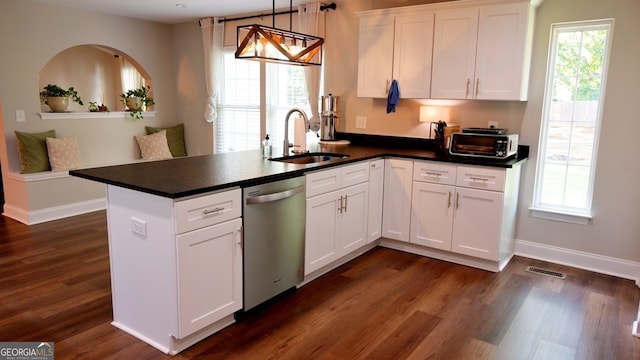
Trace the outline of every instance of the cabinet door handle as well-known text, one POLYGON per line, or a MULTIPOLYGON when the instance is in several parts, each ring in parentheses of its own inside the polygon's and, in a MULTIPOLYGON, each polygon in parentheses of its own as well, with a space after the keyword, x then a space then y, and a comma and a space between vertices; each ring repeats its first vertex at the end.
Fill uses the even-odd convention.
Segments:
POLYGON ((448 194, 448 208, 452 207, 451 206, 451 191, 449 191, 448 194))
POLYGON ((343 211, 343 197, 342 195, 338 201, 339 202, 338 205, 338 209, 339 213, 342 213, 343 211))
POLYGON ((476 182, 487 183, 489 180, 486 178, 473 177, 471 176, 470 178, 471 182, 476 182))
POLYGON ((347 210, 347 207, 348 195, 345 195, 344 200, 344 211, 346 214, 347 210))
POLYGON ((241 226, 238 230, 238 235, 237 233, 238 239, 236 242, 240 247, 240 249, 243 249, 244 244, 243 241, 243 229, 241 226))
POLYGON ((388 94, 390 89, 390 82, 388 78, 386 81, 385 90, 385 94, 388 94))
POLYGON ((469 78, 467 78, 465 92, 465 97, 466 99, 469 95, 469 89, 471 81, 469 78))
POLYGON ((456 209, 460 208, 459 207, 459 194, 460 193, 456 192, 456 209))
POLYGON ((217 207, 213 209, 209 209, 203 210, 203 215, 206 216, 218 213, 224 210, 224 207, 217 207))
POLYGON ((475 93, 474 97, 477 98, 479 89, 479 78, 476 79, 475 89, 475 93))

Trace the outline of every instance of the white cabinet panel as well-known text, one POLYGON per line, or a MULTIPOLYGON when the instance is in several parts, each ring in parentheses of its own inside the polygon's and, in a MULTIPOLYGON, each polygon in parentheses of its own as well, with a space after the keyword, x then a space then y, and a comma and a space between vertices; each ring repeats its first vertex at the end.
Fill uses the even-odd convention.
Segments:
POLYGON ((475 75, 476 80, 475 89, 476 99, 495 100, 526 100, 529 76, 531 33, 528 28, 529 20, 529 4, 525 2, 484 7, 480 9, 479 14, 478 34, 475 75))
POLYGON ((456 208, 452 240, 452 251, 458 253, 494 261, 500 261, 499 257, 503 208, 503 193, 463 188, 456 188, 456 208))
POLYGON ((505 187, 506 175, 505 169, 492 168, 477 166, 458 166, 456 185, 459 186, 485 190, 498 191, 504 191, 505 187))
POLYGON ((389 88, 393 79, 397 80, 401 98, 429 98, 430 94, 434 12, 430 11, 417 11, 410 14, 392 15, 372 15, 361 16, 360 21, 357 97, 365 97, 382 98, 387 97, 389 88))
POLYGON ((413 187, 411 224, 411 233, 410 242, 421 245, 448 251, 451 251, 451 237, 454 211, 453 202, 453 198, 455 195, 455 186, 450 186, 419 182, 414 182, 413 187))
POLYGON ((337 258, 338 251, 336 233, 337 235, 337 214, 339 207, 339 198, 338 191, 316 196, 306 200, 306 217, 305 240, 305 276, 330 263, 337 258))
POLYGON ((475 61, 477 38, 478 8, 443 11, 437 11, 435 18, 432 78, 431 97, 437 99, 464 99, 473 98, 473 86, 475 70, 475 61))
POLYGON ((456 172, 457 168, 455 165, 444 163, 429 161, 414 161, 413 176, 413 180, 446 185, 456 185, 456 172))
POLYGON ((389 86, 392 79, 393 61, 394 25, 394 18, 391 16, 375 16, 360 18, 359 37, 358 79, 357 86, 357 93, 358 97, 370 97, 379 98, 386 97, 389 86))
POLYGON ((413 161, 396 159, 385 159, 384 184, 383 217, 383 223, 382 236, 392 239, 403 241, 409 241, 410 229, 412 181, 413 173, 413 161))
POLYGON ((384 166, 384 160, 378 160, 370 161, 369 201, 368 216, 368 237, 367 242, 375 241, 381 237, 383 210, 383 202, 384 166))
POLYGON ((337 235, 339 243, 340 252, 339 256, 345 255, 354 250, 365 245, 367 238, 367 229, 369 186, 366 182, 342 190, 341 194, 342 198, 342 209, 338 211, 338 224, 339 226, 337 235))
POLYGON ((179 338, 189 335, 242 308, 242 257, 241 238, 242 219, 236 219, 231 221, 193 231, 177 236, 177 259, 179 322, 179 338))
POLYGON ((305 175, 305 179, 306 185, 305 189, 306 193, 306 197, 309 197, 328 192, 338 190, 341 186, 341 173, 340 168, 335 168, 309 173, 305 175))
POLYGON ((208 195, 197 197, 186 200, 176 201, 174 205, 175 211, 176 233, 179 234, 196 229, 237 218, 241 216, 242 209, 241 198, 241 189, 237 189, 208 195))

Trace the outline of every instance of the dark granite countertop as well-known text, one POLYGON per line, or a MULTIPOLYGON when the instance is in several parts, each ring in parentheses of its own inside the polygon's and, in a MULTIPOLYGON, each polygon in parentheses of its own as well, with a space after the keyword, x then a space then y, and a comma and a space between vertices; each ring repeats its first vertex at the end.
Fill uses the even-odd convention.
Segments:
MULTIPOLYGON (((253 150, 211 155, 185 157, 168 160, 143 162, 121 165, 75 170, 68 172, 74 176, 169 198, 180 198, 238 186, 243 187, 299 176, 307 172, 379 157, 400 157, 421 160, 441 161, 464 164, 509 168, 526 161, 528 154, 528 147, 521 147, 517 158, 506 161, 487 160, 453 157, 434 151, 434 145, 428 141, 404 138, 368 136, 364 138, 358 135, 349 137, 349 133, 341 136, 351 141, 351 145, 320 145, 309 150, 346 154, 350 157, 313 164, 293 164, 263 159, 261 150, 253 150)), ((279 157, 282 152, 282 148, 273 148, 273 157, 279 157)))

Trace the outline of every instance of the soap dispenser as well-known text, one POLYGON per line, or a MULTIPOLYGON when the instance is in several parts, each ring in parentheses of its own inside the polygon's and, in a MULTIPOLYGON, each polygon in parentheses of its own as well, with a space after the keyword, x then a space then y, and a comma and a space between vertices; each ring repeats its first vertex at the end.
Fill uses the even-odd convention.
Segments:
POLYGON ((268 134, 266 134, 265 138, 262 143, 263 155, 263 157, 268 158, 270 158, 272 154, 272 147, 270 139, 268 134))

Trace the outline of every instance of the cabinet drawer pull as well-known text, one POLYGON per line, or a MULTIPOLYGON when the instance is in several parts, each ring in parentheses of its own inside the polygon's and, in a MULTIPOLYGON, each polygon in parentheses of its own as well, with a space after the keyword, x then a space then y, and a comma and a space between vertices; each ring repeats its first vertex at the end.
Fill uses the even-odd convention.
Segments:
POLYGON ((224 207, 217 207, 213 209, 207 209, 203 211, 203 215, 206 216, 219 213, 225 209, 224 207))
POLYGON ((424 171, 423 176, 430 177, 439 177, 442 175, 439 173, 429 172, 425 172, 424 171))
POLYGON ((489 179, 485 178, 474 177, 470 177, 470 182, 478 182, 485 183, 489 182, 489 179))

